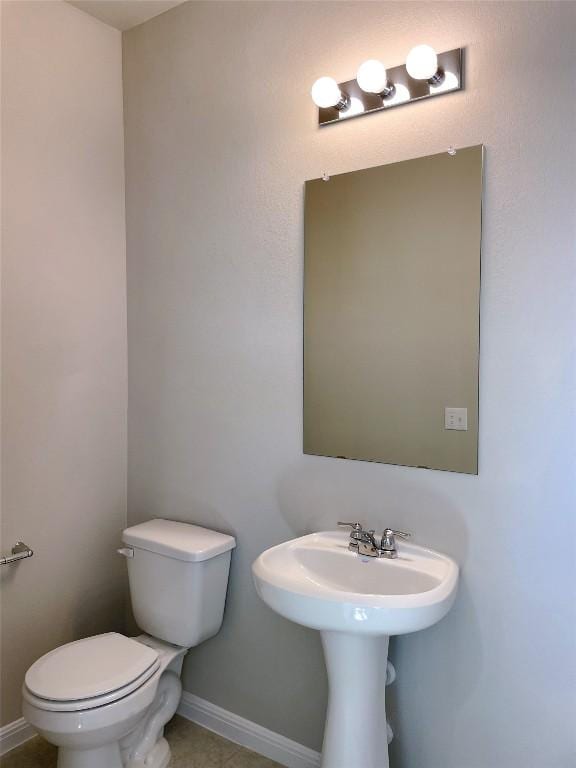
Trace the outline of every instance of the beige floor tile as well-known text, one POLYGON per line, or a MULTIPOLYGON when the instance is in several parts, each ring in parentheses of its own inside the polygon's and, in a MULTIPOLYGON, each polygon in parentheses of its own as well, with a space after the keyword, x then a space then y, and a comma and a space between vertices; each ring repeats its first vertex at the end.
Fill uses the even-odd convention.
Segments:
POLYGON ((6 755, 0 758, 0 764, 2 768, 55 768, 57 760, 57 749, 39 737, 35 737, 20 747, 13 750, 6 755))
POLYGON ((238 749, 224 764, 224 768, 281 768, 277 763, 255 753, 239 747, 238 749))
POLYGON ((166 729, 166 737, 170 744, 172 755, 170 768, 223 768, 227 759, 231 757, 236 750, 236 746, 224 739, 180 717, 175 717, 166 729))

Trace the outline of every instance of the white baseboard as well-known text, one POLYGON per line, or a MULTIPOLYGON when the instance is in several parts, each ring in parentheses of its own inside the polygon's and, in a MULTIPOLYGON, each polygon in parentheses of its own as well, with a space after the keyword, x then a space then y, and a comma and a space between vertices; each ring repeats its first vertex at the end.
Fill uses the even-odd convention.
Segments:
POLYGON ((4 755, 13 749, 21 745, 36 735, 34 729, 22 717, 20 719, 8 724, 0 729, 0 756, 4 755))
POLYGON ((313 750, 224 709, 190 693, 184 692, 178 711, 179 715, 231 741, 279 763, 287 768, 320 768, 321 755, 313 750))

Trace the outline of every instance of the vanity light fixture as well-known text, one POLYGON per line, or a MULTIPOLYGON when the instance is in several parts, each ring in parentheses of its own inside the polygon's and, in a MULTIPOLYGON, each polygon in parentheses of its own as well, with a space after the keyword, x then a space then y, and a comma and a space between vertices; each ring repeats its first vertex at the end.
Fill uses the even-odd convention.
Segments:
POLYGON ((439 53, 430 46, 423 44, 410 49, 405 64, 387 69, 384 63, 377 59, 369 59, 360 65, 355 79, 339 83, 331 77, 321 77, 314 83, 311 93, 313 101, 318 107, 318 121, 320 126, 340 121, 361 115, 384 110, 415 101, 463 89, 462 64, 463 51, 459 48, 439 53))

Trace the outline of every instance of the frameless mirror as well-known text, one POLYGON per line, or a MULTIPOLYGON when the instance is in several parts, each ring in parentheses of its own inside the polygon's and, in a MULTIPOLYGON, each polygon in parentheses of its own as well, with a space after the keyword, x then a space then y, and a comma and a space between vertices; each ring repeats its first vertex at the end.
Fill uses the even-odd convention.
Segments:
POLYGON ((305 223, 304 354, 304 453, 477 474, 480 262, 483 146, 473 147, 306 182, 305 223))

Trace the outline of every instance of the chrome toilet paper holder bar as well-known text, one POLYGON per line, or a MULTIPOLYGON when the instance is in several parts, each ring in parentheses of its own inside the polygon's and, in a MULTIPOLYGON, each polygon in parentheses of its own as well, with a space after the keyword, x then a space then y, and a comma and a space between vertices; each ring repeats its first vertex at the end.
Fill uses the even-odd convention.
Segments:
POLYGON ((0 565, 4 565, 13 563, 33 556, 33 551, 29 546, 22 542, 18 541, 12 548, 10 555, 0 557, 0 565))

